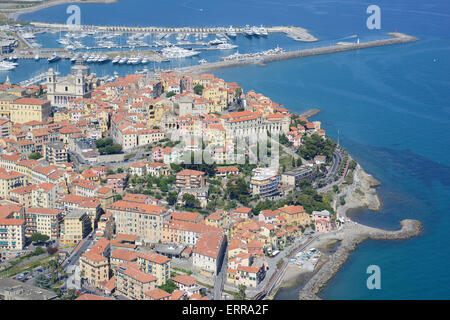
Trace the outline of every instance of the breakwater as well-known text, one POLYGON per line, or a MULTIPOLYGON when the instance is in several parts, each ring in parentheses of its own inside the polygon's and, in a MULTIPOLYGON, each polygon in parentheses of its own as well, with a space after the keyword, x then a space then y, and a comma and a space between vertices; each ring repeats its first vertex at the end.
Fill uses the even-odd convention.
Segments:
POLYGON ((350 254, 357 246, 360 243, 367 239, 398 240, 404 239, 419 235, 422 229, 422 224, 416 220, 407 219, 401 221, 401 229, 394 231, 388 231, 357 224, 352 224, 342 229, 340 234, 337 238, 342 242, 337 250, 312 278, 306 283, 299 293, 299 300, 316 300, 320 299, 317 295, 331 278, 335 275, 348 258, 350 254))
POLYGON ((205 72, 217 69, 255 64, 264 65, 265 63, 302 57, 327 54, 349 51, 375 47, 384 46, 407 43, 418 41, 418 38, 408 35, 396 32, 387 34, 393 37, 393 38, 357 43, 351 43, 339 44, 309 49, 296 50, 270 55, 262 56, 257 59, 232 60, 209 63, 202 65, 184 68, 186 70, 193 72, 205 72))

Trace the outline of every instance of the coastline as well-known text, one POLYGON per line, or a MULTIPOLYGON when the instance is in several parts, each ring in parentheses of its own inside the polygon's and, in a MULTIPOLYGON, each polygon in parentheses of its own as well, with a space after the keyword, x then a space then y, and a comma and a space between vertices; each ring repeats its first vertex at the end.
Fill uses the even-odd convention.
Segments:
POLYGON ((119 0, 56 0, 54 1, 50 1, 28 8, 10 9, 15 11, 7 12, 10 10, 8 9, 1 9, 7 14, 10 19, 14 20, 18 20, 21 15, 32 13, 44 9, 54 6, 60 5, 68 3, 83 3, 81 4, 97 3, 106 4, 115 3, 119 0))
POLYGON ((313 271, 299 269, 294 266, 289 266, 279 286, 275 289, 273 294, 268 298, 272 300, 280 288, 289 288, 299 285, 300 287, 298 294, 299 300, 318 300, 322 299, 318 295, 321 291, 340 269, 357 245, 368 239, 383 240, 401 240, 419 235, 422 230, 422 225, 420 221, 416 220, 407 219, 400 221, 400 229, 392 231, 366 226, 350 220, 346 215, 351 210, 356 210, 364 208, 368 208, 375 211, 379 210, 382 204, 378 197, 375 188, 380 185, 380 182, 372 176, 364 171, 358 163, 354 171, 354 178, 352 184, 342 187, 341 191, 335 196, 335 200, 333 204, 336 213, 342 216, 346 221, 345 225, 335 232, 325 233, 311 243, 308 247, 324 248, 334 241, 339 241, 338 247, 331 253, 326 253, 321 256, 321 260, 313 271), (341 196, 345 196, 345 204, 341 205, 337 201, 341 196))

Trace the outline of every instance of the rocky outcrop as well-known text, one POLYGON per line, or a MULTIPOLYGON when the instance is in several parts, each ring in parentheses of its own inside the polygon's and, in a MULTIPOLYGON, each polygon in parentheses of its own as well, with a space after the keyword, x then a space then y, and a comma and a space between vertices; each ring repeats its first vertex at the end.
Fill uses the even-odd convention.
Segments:
POLYGON ((336 236, 341 239, 341 244, 337 250, 314 276, 305 285, 299 293, 299 300, 316 300, 320 299, 317 295, 327 283, 341 267, 347 259, 351 252, 356 248, 358 244, 367 239, 390 239, 395 240, 409 238, 420 234, 422 229, 422 224, 416 220, 403 220, 401 223, 402 229, 395 231, 388 231, 353 223, 350 225, 340 230, 336 236))
POLYGON ((379 198, 375 187, 380 185, 380 182, 371 175, 367 173, 358 165, 353 172, 353 182, 351 185, 345 186, 337 197, 336 206, 337 206, 336 211, 344 216, 348 210, 353 209, 367 208, 371 210, 379 210, 381 206, 381 202, 379 198), (343 196, 345 200, 345 204, 341 206, 339 200, 343 196))

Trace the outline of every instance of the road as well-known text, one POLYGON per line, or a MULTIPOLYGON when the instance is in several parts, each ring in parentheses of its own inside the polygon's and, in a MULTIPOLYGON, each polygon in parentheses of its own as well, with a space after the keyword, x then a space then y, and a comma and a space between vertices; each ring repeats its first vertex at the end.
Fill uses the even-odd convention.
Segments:
POLYGON ((274 287, 278 282, 280 278, 288 264, 285 260, 284 266, 277 270, 276 266, 279 260, 283 258, 289 258, 293 255, 302 250, 303 250, 319 237, 319 235, 315 235, 306 239, 300 239, 292 244, 287 248, 286 248, 275 257, 267 259, 269 270, 267 273, 265 279, 255 288, 260 292, 253 296, 255 300, 259 300, 264 298, 268 294, 269 294, 274 287), (295 248, 291 255, 288 256, 288 253, 295 248))
POLYGON ((215 279, 214 286, 214 300, 221 300, 222 298, 222 293, 224 285, 226 281, 227 269, 228 263, 228 259, 227 250, 228 244, 227 244, 224 251, 224 258, 223 258, 221 266, 220 265, 220 270, 215 279))
POLYGON ((78 289, 81 287, 80 278, 80 268, 78 262, 80 257, 86 250, 92 246, 93 240, 93 231, 83 240, 83 243, 70 254, 63 263, 62 266, 67 274, 70 276, 66 279, 65 288, 74 288, 78 289))

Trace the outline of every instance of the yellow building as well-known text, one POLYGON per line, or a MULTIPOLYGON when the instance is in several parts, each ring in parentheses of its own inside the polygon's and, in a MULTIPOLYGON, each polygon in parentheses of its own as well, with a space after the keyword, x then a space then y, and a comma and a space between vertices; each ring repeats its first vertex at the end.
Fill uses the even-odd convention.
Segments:
POLYGON ((10 94, 6 93, 4 93, 0 95, 0 118, 6 118, 10 119, 10 113, 11 105, 16 99, 17 101, 17 96, 15 95, 10 94))
POLYGON ((104 282, 109 280, 110 272, 109 258, 110 254, 110 243, 107 239, 102 237, 93 245, 91 249, 83 254, 80 259, 80 265, 82 276, 87 279, 87 281, 90 285, 95 287, 99 287, 100 283, 104 282))
POLYGON ((61 225, 60 238, 60 243, 63 245, 67 245, 76 244, 88 235, 91 231, 91 222, 88 215, 84 211, 78 210, 73 210, 65 216, 61 225))
POLYGON ((122 264, 118 266, 115 277, 116 277, 116 293, 123 295, 133 300, 142 300, 146 299, 145 293, 156 288, 157 278, 140 270, 138 265, 134 263, 128 262, 122 264))
POLYGON ((303 226, 308 225, 312 223, 312 221, 309 215, 310 214, 307 214, 302 206, 298 205, 299 206, 285 206, 281 208, 277 209, 280 211, 280 216, 284 217, 289 225, 301 225, 303 226))
POLYGON ((164 284, 170 277, 170 263, 171 259, 161 255, 151 252, 147 253, 139 253, 137 256, 137 264, 140 266, 141 270, 148 274, 150 274, 157 278, 157 286, 164 284))
POLYGON ((26 176, 16 171, 9 171, 2 169, 0 169, 0 197, 4 199, 9 199, 11 190, 18 188, 24 185, 26 181, 26 176))
POLYGON ((35 98, 19 98, 11 103, 10 108, 10 120, 14 123, 25 123, 31 121, 47 122, 50 115, 51 108, 49 100, 43 100, 35 98))

